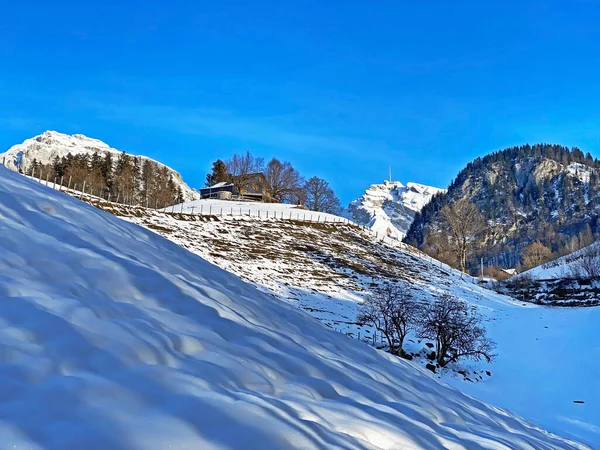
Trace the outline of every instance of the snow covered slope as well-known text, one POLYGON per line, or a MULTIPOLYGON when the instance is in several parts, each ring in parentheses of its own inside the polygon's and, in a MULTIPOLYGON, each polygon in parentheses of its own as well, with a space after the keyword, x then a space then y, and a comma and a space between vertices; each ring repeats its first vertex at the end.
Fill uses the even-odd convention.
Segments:
POLYGON ((393 358, 324 327, 300 311, 274 299, 167 240, 0 167, 0 381, 0 441, 5 448, 85 448, 89 449, 198 448, 350 448, 354 449, 401 448, 557 449, 582 448, 579 444, 555 437, 504 411, 487 406, 435 381, 430 375, 397 358, 393 358))
POLYGON ((558 279, 572 277, 579 275, 586 276, 586 270, 593 272, 595 271, 600 272, 600 241, 572 253, 529 270, 525 274, 537 280, 543 280, 558 279))
POLYGON ((500 286, 503 291, 510 295, 540 304, 571 307, 576 306, 600 306, 600 241, 557 259, 533 268, 508 280, 505 284, 500 286))
MULTIPOLYGON (((478 399, 506 408, 558 434, 585 441, 600 448, 600 410, 594 406, 600 404, 600 390, 591 388, 600 376, 600 346, 594 338, 600 318, 600 308, 548 308, 513 300, 478 286, 471 277, 463 277, 405 244, 383 245, 373 239, 373 234, 350 224, 328 224, 285 219, 247 217, 166 215, 138 208, 99 205, 109 211, 148 228, 257 286, 260 290, 302 309, 330 328, 372 344, 373 330, 355 323, 358 307, 375 283, 383 280, 408 282, 415 296, 427 300, 447 291, 477 306, 486 319, 488 332, 498 345, 496 362, 464 363, 453 369, 463 371, 464 376, 449 370, 435 375, 478 399)), ((420 355, 410 363, 423 367, 429 362, 423 355, 429 351, 425 342, 416 340, 413 336, 407 350, 420 355)))
POLYGON ((399 182, 390 182, 386 181, 382 184, 374 184, 366 190, 362 197, 351 202, 348 209, 353 220, 358 223, 369 227, 379 234, 402 240, 406 234, 413 220, 415 213, 420 211, 430 200, 433 195, 445 190, 410 182, 405 186, 399 182))
MULTIPOLYGON (((0 164, 4 159, 6 167, 13 170, 23 169, 24 172, 35 158, 40 164, 50 164, 56 156, 60 158, 65 157, 70 153, 73 155, 80 154, 92 155, 95 151, 102 155, 108 152, 118 155, 121 151, 110 147, 102 141, 90 138, 80 134, 68 135, 52 131, 46 131, 40 135, 26 140, 22 143, 15 145, 4 153, 0 153, 0 164)), ((198 194, 185 183, 179 173, 168 167, 177 187, 181 187, 185 200, 193 200, 198 198, 198 194)), ((144 156, 138 156, 143 160, 148 158, 144 156)), ((156 162, 162 166, 163 164, 156 162)))

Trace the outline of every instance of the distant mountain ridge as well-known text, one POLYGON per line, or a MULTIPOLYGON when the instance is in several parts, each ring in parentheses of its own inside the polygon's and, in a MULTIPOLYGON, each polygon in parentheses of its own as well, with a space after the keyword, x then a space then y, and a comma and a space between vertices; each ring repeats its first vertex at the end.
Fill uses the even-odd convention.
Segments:
MULTIPOLYGON (((61 158, 65 157, 69 154, 74 155, 85 155, 92 156, 95 152, 102 156, 109 152, 116 157, 122 152, 97 139, 91 138, 81 134, 68 135, 54 131, 45 131, 44 133, 26 140, 22 143, 13 146, 5 152, 0 154, 0 161, 5 161, 5 166, 12 170, 26 172, 35 159, 37 163, 46 164, 51 164, 56 157, 61 158)), ((159 162, 145 156, 128 154, 133 157, 138 158, 142 161, 147 160, 152 161, 159 165, 167 168, 176 186, 180 188, 186 201, 194 200, 199 198, 197 192, 188 186, 177 171, 159 162)))
POLYGON ((377 233, 400 240, 404 238, 415 216, 431 199, 435 195, 446 190, 411 182, 405 185, 399 182, 389 181, 384 181, 384 183, 371 185, 362 196, 349 204, 348 210, 351 218, 359 224, 367 226, 377 233))
POLYGON ((537 241, 548 247, 555 257, 589 244, 590 236, 597 236, 600 229, 600 162, 588 153, 584 154, 581 150, 558 145, 539 144, 508 148, 474 160, 465 167, 451 184, 447 192, 436 197, 417 214, 407 234, 405 241, 451 264, 453 256, 447 245, 448 234, 440 220, 440 210, 447 204, 459 199, 465 199, 479 208, 487 222, 488 228, 474 238, 474 249, 468 263, 472 270, 479 266, 482 257, 485 265, 494 265, 502 267, 515 267, 521 263, 521 253, 525 247, 537 241))

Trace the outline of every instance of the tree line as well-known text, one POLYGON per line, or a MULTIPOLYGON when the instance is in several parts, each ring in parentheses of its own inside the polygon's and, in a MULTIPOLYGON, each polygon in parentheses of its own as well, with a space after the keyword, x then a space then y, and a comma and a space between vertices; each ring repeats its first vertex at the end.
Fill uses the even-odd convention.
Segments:
POLYGON ((95 151, 92 155, 86 154, 67 155, 61 158, 56 156, 50 164, 42 164, 35 158, 26 170, 27 175, 35 177, 47 178, 53 182, 60 183, 67 187, 82 189, 85 182, 86 192, 103 198, 122 203, 163 208, 183 201, 183 194, 180 187, 174 182, 172 175, 167 167, 147 158, 135 157, 122 152, 114 159, 112 153, 108 152, 102 155, 95 151))
POLYGON ((439 367, 444 367, 451 362, 457 362, 462 358, 486 359, 489 363, 496 356, 492 353, 496 344, 487 336, 482 317, 478 314, 475 307, 469 307, 467 303, 447 293, 431 302, 418 302, 404 284, 385 283, 376 288, 360 307, 357 319, 359 323, 371 325, 386 338, 390 354, 406 356, 403 346, 407 335, 412 331, 418 338, 435 341, 435 352, 429 357, 436 361, 439 367))
POLYGON ((212 163, 211 171, 206 176, 206 188, 221 182, 227 182, 232 183, 236 192, 241 195, 252 187, 251 184, 255 182, 255 175, 261 173, 264 177, 265 201, 270 202, 287 203, 303 205, 314 211, 337 214, 343 210, 340 201, 327 181, 315 176, 305 179, 291 163, 274 158, 265 163, 265 159, 246 153, 235 154, 229 159, 225 161, 218 159, 212 163))

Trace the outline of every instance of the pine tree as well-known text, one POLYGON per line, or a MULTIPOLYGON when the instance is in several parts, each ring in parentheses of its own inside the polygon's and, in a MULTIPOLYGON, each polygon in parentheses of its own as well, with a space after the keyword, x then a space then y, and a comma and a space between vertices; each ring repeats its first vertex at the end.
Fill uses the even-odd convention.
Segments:
POLYGON ((210 173, 206 177, 206 187, 210 187, 217 183, 228 181, 230 180, 230 176, 227 169, 227 165, 220 159, 218 159, 212 163, 212 168, 210 173))

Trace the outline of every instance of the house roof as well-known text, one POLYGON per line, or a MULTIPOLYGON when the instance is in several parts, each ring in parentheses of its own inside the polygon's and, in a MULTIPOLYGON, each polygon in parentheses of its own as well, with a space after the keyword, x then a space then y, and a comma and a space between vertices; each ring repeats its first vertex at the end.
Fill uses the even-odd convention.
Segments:
POLYGON ((203 188, 206 189, 210 189, 223 187, 228 186, 234 185, 232 183, 224 181, 225 182, 220 182, 213 185, 207 188, 203 188))

